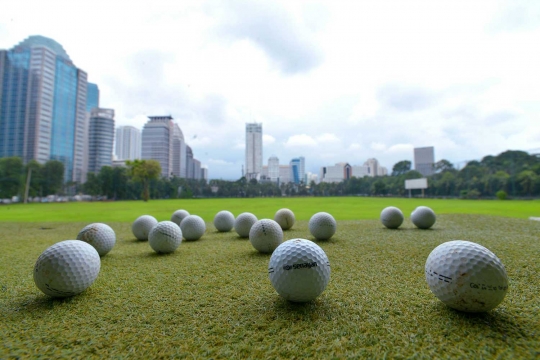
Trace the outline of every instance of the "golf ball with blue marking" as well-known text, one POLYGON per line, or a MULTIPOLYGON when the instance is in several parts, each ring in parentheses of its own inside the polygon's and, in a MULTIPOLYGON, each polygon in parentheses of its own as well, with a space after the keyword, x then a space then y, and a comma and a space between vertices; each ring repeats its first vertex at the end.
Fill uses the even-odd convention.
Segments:
POLYGON ((319 296, 325 289, 330 279, 330 264, 327 256, 321 247, 309 240, 303 239, 293 239, 284 242, 275 249, 270 259, 269 266, 269 277, 272 284, 278 294, 287 300, 295 302, 305 302, 313 300, 319 296))

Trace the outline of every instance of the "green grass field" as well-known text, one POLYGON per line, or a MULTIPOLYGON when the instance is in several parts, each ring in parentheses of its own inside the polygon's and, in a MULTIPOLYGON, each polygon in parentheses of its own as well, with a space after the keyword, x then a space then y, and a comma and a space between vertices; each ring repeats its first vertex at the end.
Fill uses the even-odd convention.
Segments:
POLYGON ((294 211, 297 219, 308 220, 315 213, 319 211, 329 212, 338 220, 377 219, 385 206, 398 206, 407 217, 419 204, 429 206, 435 210, 437 214, 476 214, 523 218, 540 215, 540 200, 526 201, 494 201, 387 198, 353 197, 308 197, 302 198, 207 199, 171 200, 153 200, 148 202, 136 201, 79 203, 21 204, 0 206, 0 222, 78 221, 98 222, 127 221, 133 222, 138 215, 151 214, 159 220, 168 220, 173 212, 178 209, 185 209, 202 217, 206 221, 211 222, 218 211, 227 209, 236 215, 246 211, 254 213, 258 218, 272 218, 277 210, 285 206, 294 211))
POLYGON ((539 284, 540 222, 527 220, 528 216, 539 216, 539 202, 501 202, 347 198, 191 200, 76 204, 47 204, 0 206, 0 344, 0 358, 156 358, 173 357, 196 358, 489 358, 536 358, 540 357, 539 284), (228 209, 236 214, 248 210, 260 217, 271 217, 281 206, 293 209, 300 220, 285 234, 285 240, 298 237, 311 239, 306 222, 317 211, 329 211, 339 220, 337 234, 328 241, 316 241, 328 255, 332 269, 331 280, 325 292, 315 301, 304 304, 289 303, 278 296, 270 284, 267 269, 270 256, 257 253, 248 240, 238 238, 234 232, 217 233, 210 221, 218 210, 228 209), (449 309, 430 292, 424 277, 425 260, 432 249, 441 243, 457 239, 474 241, 491 249, 504 263, 510 279, 509 292, 499 307, 485 314, 466 314, 449 309), (85 225, 99 221, 108 223, 116 232, 117 242, 113 250, 103 258, 99 277, 89 289, 80 295, 65 299, 52 299, 41 293, 34 284, 32 276, 33 265, 41 252, 57 241, 74 238, 85 225), (179 207, 200 215, 207 221, 207 233, 196 242, 183 242, 174 254, 156 255, 147 242, 135 240, 130 229, 131 221, 146 212, 164 221, 179 207), (438 214, 437 222, 432 230, 416 230, 407 217, 414 207, 423 204, 432 207, 438 214), (399 206, 407 218, 399 230, 387 230, 379 223, 378 214, 387 205, 399 206))

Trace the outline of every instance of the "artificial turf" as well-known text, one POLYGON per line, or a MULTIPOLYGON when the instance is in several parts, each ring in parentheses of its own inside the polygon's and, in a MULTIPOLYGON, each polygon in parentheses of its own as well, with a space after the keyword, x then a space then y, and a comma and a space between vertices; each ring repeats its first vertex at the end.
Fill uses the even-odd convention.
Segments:
MULTIPOLYGON (((316 241, 327 252, 331 265, 331 279, 325 292, 313 302, 298 304, 288 302, 279 297, 270 284, 266 270, 270 256, 257 253, 246 239, 239 239, 234 232, 217 233, 211 223, 207 223, 207 232, 199 241, 182 243, 174 254, 157 256, 146 242, 135 240, 130 230, 130 222, 108 222, 117 233, 117 245, 102 260, 101 272, 95 283, 81 295, 65 299, 50 299, 34 286, 32 275, 34 262, 44 249, 58 241, 72 238, 89 222, 0 222, 0 312, 2 316, 0 330, 0 358, 20 357, 135 358, 183 357, 190 358, 437 358, 538 358, 540 354, 540 304, 538 300, 540 237, 540 222, 491 216, 446 214, 439 215, 433 230, 416 230, 407 218, 400 230, 386 230, 378 220, 340 220, 336 235, 328 241, 316 241), (509 291, 500 306, 488 313, 478 314, 461 313, 448 308, 431 293, 424 279, 424 264, 429 253, 440 243, 456 239, 475 241, 491 249, 504 262, 510 281, 509 291)), ((304 219, 285 232, 285 239, 300 237, 311 239, 304 219)))

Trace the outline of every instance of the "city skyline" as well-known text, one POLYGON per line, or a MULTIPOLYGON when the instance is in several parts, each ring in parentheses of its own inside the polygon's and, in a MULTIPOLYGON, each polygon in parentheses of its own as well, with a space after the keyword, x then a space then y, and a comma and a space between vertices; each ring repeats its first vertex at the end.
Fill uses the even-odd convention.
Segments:
POLYGON ((29 35, 40 34, 54 39, 67 49, 74 63, 89 74, 89 81, 99 85, 104 107, 115 109, 116 124, 141 128, 150 114, 172 114, 181 126, 187 140, 201 162, 211 168, 211 178, 238 179, 245 160, 244 124, 248 122, 264 123, 264 152, 289 159, 299 154, 309 155, 306 171, 317 173, 319 167, 343 161, 359 163, 367 158, 375 158, 389 169, 400 160, 413 161, 413 148, 437 144, 437 158, 457 163, 500 153, 508 149, 527 151, 540 148, 538 91, 540 54, 531 45, 540 35, 540 4, 534 2, 486 1, 437 4, 427 1, 414 1, 414 6, 397 1, 305 3, 278 1, 270 3, 260 1, 213 4, 204 1, 173 4, 157 0, 156 7, 144 9, 121 2, 108 5, 104 13, 100 2, 82 18, 76 5, 61 3, 62 13, 55 12, 55 2, 20 1, 10 5, 10 11, 0 13, 0 48, 9 49, 29 35), (118 14, 125 14, 129 14, 120 25, 117 21, 118 14), (103 26, 96 28, 94 18, 102 18, 103 26))

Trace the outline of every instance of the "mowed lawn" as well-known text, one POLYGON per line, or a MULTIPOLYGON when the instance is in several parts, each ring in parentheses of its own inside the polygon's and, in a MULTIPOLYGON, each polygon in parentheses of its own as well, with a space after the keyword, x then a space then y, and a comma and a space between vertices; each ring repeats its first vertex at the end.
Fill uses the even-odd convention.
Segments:
POLYGON ((538 358, 540 354, 540 302, 538 298, 540 263, 540 222, 528 220, 528 216, 539 216, 539 202, 340 198, 304 199, 259 199, 183 200, 109 203, 41 204, 0 206, 0 357, 89 358, 284 358, 538 358), (218 210, 228 209, 236 215, 244 211, 254 212, 259 218, 272 216, 281 207, 290 207, 300 219, 291 230, 284 232, 285 239, 302 238, 313 239, 308 230, 308 218, 317 211, 328 211, 338 219, 338 233, 328 241, 316 241, 328 255, 332 271, 328 287, 318 299, 305 304, 290 303, 279 297, 270 284, 267 268, 270 256, 257 253, 247 239, 240 239, 235 232, 217 233, 211 221, 218 210), (510 281, 509 291, 500 306, 485 314, 465 314, 448 308, 431 293, 425 281, 424 268, 426 257, 438 244, 455 239, 475 241, 492 250, 504 262, 510 281), (74 238, 85 225, 98 221, 108 223, 116 232, 117 242, 112 251, 102 258, 100 275, 94 284, 82 294, 68 299, 53 299, 41 293, 34 284, 32 274, 34 263, 42 251, 58 241, 74 238), (136 241, 131 232, 131 222, 139 215, 152 214, 162 221, 179 207, 202 216, 207 222, 207 231, 201 240, 182 243, 174 254, 156 255, 146 241, 136 241), (438 213, 437 222, 431 230, 418 230, 410 223, 409 214, 418 205, 428 205, 438 213), (383 207, 396 205, 404 211, 406 219, 400 230, 386 230, 377 219, 383 207))
POLYGON ((398 206, 407 217, 417 206, 423 205, 431 207, 437 214, 478 214, 520 218, 528 218, 532 216, 540 216, 540 200, 523 201, 513 200, 509 201, 487 200, 461 200, 389 198, 355 197, 307 197, 305 198, 200 199, 164 200, 152 200, 146 203, 142 201, 126 201, 112 202, 29 204, 0 205, 0 222, 79 221, 95 222, 130 221, 143 214, 151 214, 159 220, 168 220, 175 210, 186 209, 191 213, 199 215, 206 221, 211 222, 218 211, 229 210, 236 216, 243 212, 252 212, 259 218, 272 218, 277 210, 284 207, 292 209, 298 220, 308 220, 315 213, 321 211, 329 212, 338 220, 377 219, 385 206, 398 206))

